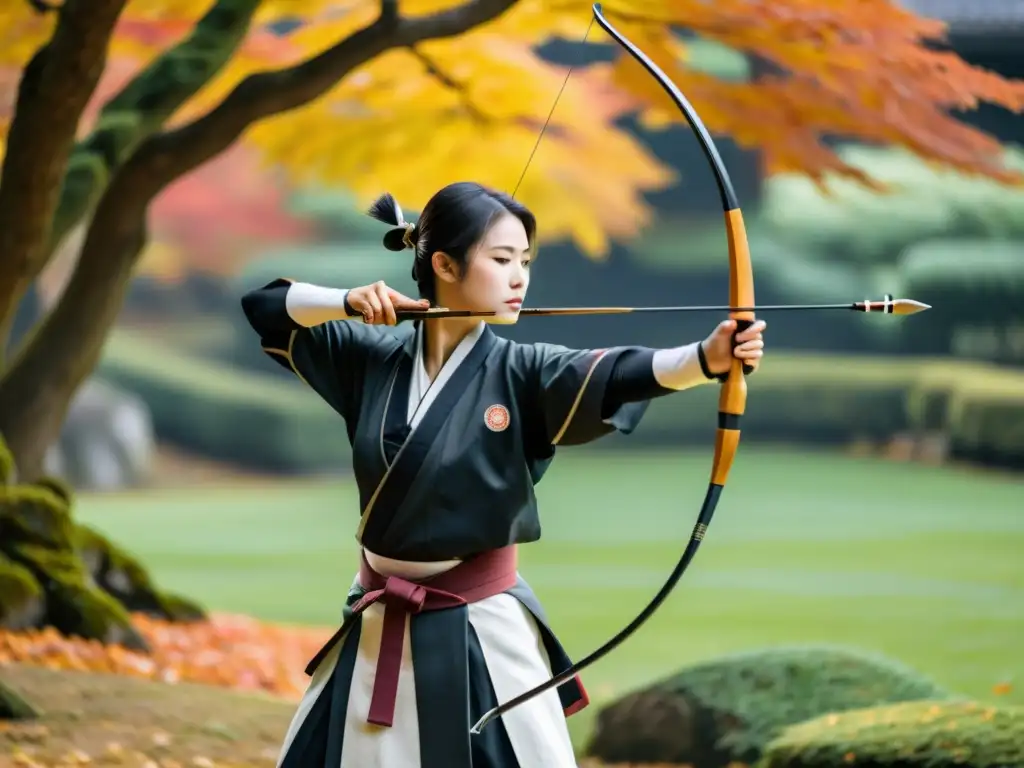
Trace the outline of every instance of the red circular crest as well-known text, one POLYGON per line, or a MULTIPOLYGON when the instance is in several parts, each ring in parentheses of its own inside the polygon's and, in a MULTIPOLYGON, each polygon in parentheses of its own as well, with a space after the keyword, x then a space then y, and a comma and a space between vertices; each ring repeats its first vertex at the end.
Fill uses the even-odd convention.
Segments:
POLYGON ((509 426, 510 420, 510 415, 508 410, 504 405, 497 404, 489 407, 485 412, 484 417, 486 426, 491 430, 497 432, 503 431, 509 426))

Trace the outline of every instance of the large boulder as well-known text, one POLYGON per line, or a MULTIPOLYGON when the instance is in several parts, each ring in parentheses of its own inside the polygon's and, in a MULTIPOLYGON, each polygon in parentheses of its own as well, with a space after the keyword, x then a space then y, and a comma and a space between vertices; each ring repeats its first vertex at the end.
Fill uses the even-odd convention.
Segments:
POLYGON ((137 486, 148 479, 155 455, 156 443, 153 423, 148 406, 141 397, 93 377, 80 387, 70 405, 59 440, 47 453, 45 467, 49 474, 65 478, 77 489, 108 490, 137 486))
POLYGON ((605 763, 656 763, 687 765, 696 768, 722 768, 731 763, 753 764, 762 754, 766 744, 788 726, 827 713, 902 701, 948 698, 948 693, 910 669, 887 659, 841 648, 796 647, 770 649, 728 656, 691 666, 660 682, 627 695, 601 710, 584 755, 605 763))

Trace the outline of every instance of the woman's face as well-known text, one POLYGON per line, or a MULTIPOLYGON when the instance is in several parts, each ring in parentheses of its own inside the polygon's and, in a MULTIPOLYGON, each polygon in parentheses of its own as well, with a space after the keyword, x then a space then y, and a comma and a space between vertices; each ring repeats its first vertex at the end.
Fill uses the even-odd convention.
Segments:
POLYGON ((495 312, 496 316, 485 319, 492 323, 515 323, 529 284, 530 245, 525 228, 517 217, 506 213, 495 220, 476 247, 470 252, 465 276, 461 281, 450 272, 439 272, 439 303, 450 308, 495 312))

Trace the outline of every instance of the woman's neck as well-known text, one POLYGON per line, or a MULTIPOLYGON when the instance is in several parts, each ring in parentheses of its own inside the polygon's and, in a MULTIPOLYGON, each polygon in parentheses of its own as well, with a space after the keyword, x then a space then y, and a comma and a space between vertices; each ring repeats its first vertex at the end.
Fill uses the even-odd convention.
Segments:
POLYGON ((476 318, 450 318, 424 321, 423 328, 423 359, 426 372, 429 380, 433 381, 460 342, 479 325, 480 320, 476 318))

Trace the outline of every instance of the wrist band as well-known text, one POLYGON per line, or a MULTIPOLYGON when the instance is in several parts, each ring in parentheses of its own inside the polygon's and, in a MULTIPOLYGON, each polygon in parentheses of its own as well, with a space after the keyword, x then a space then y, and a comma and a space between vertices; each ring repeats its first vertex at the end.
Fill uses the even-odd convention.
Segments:
POLYGON ((705 354, 702 341, 697 344, 698 358, 703 375, 709 380, 713 379, 723 383, 728 380, 728 373, 719 374, 715 374, 710 371, 705 354))

